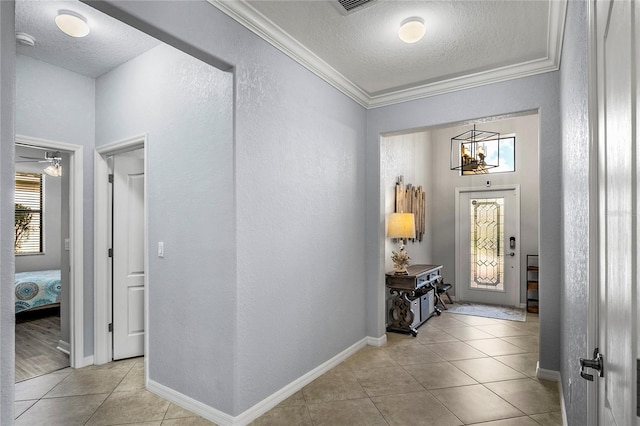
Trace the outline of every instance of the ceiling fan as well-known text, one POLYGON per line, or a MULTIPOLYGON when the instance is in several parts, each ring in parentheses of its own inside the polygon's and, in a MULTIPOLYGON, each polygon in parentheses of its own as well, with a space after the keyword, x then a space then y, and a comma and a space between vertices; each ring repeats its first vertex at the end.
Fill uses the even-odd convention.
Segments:
POLYGON ((60 155, 60 151, 56 151, 54 152, 45 152, 45 159, 34 157, 20 156, 20 158, 26 159, 21 161, 17 161, 17 163, 27 163, 31 162, 42 163, 48 163, 49 165, 42 170, 49 175, 54 177, 58 177, 62 176, 62 168, 61 164, 62 158, 60 155))

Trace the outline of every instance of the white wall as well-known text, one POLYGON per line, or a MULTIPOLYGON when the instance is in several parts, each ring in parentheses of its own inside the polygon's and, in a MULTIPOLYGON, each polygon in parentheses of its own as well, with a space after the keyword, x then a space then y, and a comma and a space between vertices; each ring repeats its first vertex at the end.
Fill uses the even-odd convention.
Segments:
POLYGON ((43 168, 48 164, 34 163, 20 163, 22 156, 44 158, 45 151, 41 150, 22 147, 16 147, 16 171, 24 172, 39 173, 43 175, 43 212, 44 222, 43 231, 44 253, 35 255, 16 255, 15 266, 15 271, 20 272, 41 270, 60 269, 61 261, 61 212, 61 185, 62 179, 58 177, 52 177, 43 173, 43 168))
POLYGON ((589 356, 594 347, 587 347, 587 338, 589 318, 589 172, 588 71, 588 36, 589 26, 587 2, 569 2, 568 7, 560 77, 562 90, 561 101, 562 108, 563 166, 562 184, 563 190, 563 264, 562 283, 561 360, 562 386, 568 422, 571 426, 587 424, 587 382, 579 376, 579 358, 589 356))
POLYGON ((520 266, 521 302, 526 303, 526 254, 538 254, 538 206, 539 198, 538 147, 539 122, 537 114, 478 124, 478 129, 498 132, 502 135, 515 134, 516 171, 512 173, 498 173, 486 175, 471 175, 460 176, 459 171, 450 171, 450 138, 471 129, 471 125, 442 128, 432 131, 433 154, 430 165, 433 171, 433 200, 437 200, 437 206, 431 216, 433 231, 432 237, 434 242, 433 256, 436 262, 443 265, 443 279, 449 283, 457 283, 455 271, 455 229, 458 225, 455 215, 455 189, 461 187, 472 187, 485 188, 486 180, 490 180, 492 186, 511 184, 519 184, 521 192, 520 220, 521 226, 520 241, 517 243, 520 249, 520 266))
POLYGON ((560 364, 560 337, 558 325, 560 318, 560 286, 561 246, 558 236, 561 232, 560 222, 561 212, 561 135, 559 103, 559 73, 555 72, 470 89, 369 110, 367 116, 368 123, 367 138, 367 228, 366 233, 367 261, 367 334, 372 336, 384 333, 384 250, 384 191, 379 184, 381 178, 380 135, 506 114, 537 110, 540 118, 539 174, 540 202, 539 221, 540 281, 548 284, 540 289, 540 368, 558 371, 560 364))
POLYGON ((95 80, 23 55, 18 55, 16 67, 16 134, 31 137, 84 146, 83 171, 83 228, 83 250, 84 260, 83 267, 84 319, 84 357, 93 354, 93 331, 94 309, 93 292, 94 288, 93 263, 93 156, 95 133, 95 80))
MULTIPOLYGON (((14 17, 15 5, 13 1, 0 1, 0 189, 0 235, 7 236, 12 234, 14 227, 15 208, 14 203, 14 182, 15 178, 14 155, 15 73, 15 21, 14 17)), ((0 424, 11 425, 14 421, 15 341, 14 334, 15 320, 14 297, 14 265, 13 242, 11 238, 0 238, 0 424)))

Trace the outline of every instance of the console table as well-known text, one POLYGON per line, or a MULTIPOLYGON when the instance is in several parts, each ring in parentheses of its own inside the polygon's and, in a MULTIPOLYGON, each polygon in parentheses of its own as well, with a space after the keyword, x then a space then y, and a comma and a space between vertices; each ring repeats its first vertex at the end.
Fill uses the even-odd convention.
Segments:
POLYGON ((387 331, 407 333, 417 337, 417 328, 429 319, 435 313, 440 316, 441 311, 434 303, 436 282, 441 279, 441 273, 442 265, 409 265, 407 275, 397 275, 393 272, 385 273, 385 283, 390 292, 395 295, 391 300, 391 306, 388 312, 388 322, 387 331))

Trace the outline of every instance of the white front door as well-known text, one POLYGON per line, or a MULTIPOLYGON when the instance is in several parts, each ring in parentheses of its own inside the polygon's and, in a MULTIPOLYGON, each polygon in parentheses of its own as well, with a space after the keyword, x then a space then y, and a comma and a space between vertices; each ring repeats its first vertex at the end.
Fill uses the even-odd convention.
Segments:
POLYGON ((519 232, 520 224, 519 201, 519 188, 489 191, 457 190, 458 234, 456 246, 456 295, 460 301, 512 306, 518 306, 520 301, 519 232))
POLYGON ((113 360, 144 355, 144 293, 145 289, 144 250, 144 160, 133 154, 114 155, 113 164, 114 179, 113 194, 113 360))
MULTIPOLYGON (((637 25, 640 21, 639 5, 635 1, 595 1, 598 99, 598 224, 598 282, 599 290, 598 319, 598 347, 604 361, 604 377, 600 378, 595 370, 586 370, 595 377, 594 385, 598 386, 598 425, 638 425, 636 411, 636 360, 638 356, 637 339, 636 293, 638 281, 639 214, 638 199, 638 169, 640 165, 637 133, 638 119, 638 81, 637 74, 640 70, 637 25)), ((585 358, 591 358, 591 354, 585 354, 585 358)))

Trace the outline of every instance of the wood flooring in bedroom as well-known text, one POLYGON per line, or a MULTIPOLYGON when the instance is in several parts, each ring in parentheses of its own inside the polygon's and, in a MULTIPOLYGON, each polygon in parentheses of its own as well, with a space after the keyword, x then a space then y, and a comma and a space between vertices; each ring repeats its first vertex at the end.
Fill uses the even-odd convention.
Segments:
POLYGON ((50 308, 31 312, 24 312, 16 315, 15 338, 15 381, 19 382, 64 368, 69 366, 69 356, 57 349, 60 338, 60 308, 50 308))

